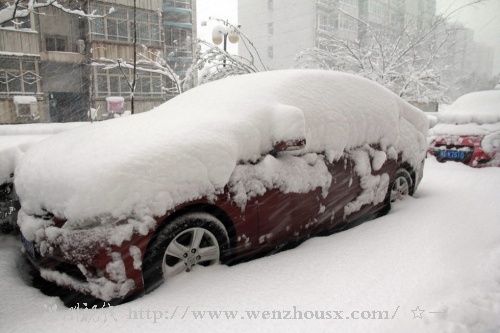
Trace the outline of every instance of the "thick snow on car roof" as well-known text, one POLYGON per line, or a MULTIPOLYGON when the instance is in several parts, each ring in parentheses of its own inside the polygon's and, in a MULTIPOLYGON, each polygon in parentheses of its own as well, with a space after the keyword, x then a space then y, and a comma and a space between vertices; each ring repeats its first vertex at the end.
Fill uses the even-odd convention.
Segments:
POLYGON ((306 137, 307 143, 304 152, 324 152, 332 160, 342 155, 344 149, 361 146, 367 143, 379 143, 384 150, 391 146, 401 150, 411 164, 421 163, 419 158, 411 159, 415 151, 425 151, 425 139, 427 120, 424 114, 400 99, 395 94, 371 81, 345 73, 310 70, 290 70, 253 74, 229 78, 195 88, 146 113, 94 124, 56 135, 35 146, 26 154, 16 172, 16 187, 26 213, 40 213, 45 209, 68 219, 80 219, 108 214, 118 217, 134 215, 159 215, 185 201, 219 193, 227 183, 238 161, 255 161, 272 149, 273 142, 306 137), (409 134, 400 137, 401 131, 409 134))
POLYGON ((473 123, 484 124, 500 122, 500 90, 492 90, 488 91, 483 91, 475 92, 464 95, 459 98, 445 111, 438 115, 439 121, 443 123, 462 124, 473 123))

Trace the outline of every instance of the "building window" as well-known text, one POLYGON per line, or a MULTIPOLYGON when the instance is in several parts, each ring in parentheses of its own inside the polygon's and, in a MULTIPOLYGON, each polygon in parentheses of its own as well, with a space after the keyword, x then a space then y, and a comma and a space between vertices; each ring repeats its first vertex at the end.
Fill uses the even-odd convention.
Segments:
POLYGON ((268 23, 268 33, 269 35, 273 35, 274 31, 273 23, 268 23))
POLYGON ((2 24, 1 23, 1 27, 10 27, 16 29, 30 29, 30 31, 32 27, 31 24, 31 14, 28 15, 28 16, 20 18, 14 19, 16 20, 11 20, 2 24))
MULTIPOLYGON (((120 68, 115 68, 107 70, 98 67, 96 82, 97 96, 103 97, 108 96, 119 96, 128 97, 130 94, 130 87, 128 82, 131 82, 133 69, 123 68, 123 73, 120 68)), ((139 70, 137 73, 135 96, 162 96, 162 76, 158 73, 153 73, 146 71, 139 70)))
POLYGON ((164 0, 164 3, 165 7, 180 8, 187 9, 191 9, 191 2, 188 0, 164 0))
POLYGON ((274 55, 274 53, 273 46, 268 46, 268 57, 269 59, 273 59, 274 55))
POLYGON ((339 15, 338 23, 338 27, 342 29, 355 31, 354 30, 356 29, 356 20, 346 15, 340 14, 342 15, 339 15))
POLYGON ((353 6, 357 6, 358 5, 357 0, 340 0, 340 3, 342 3, 353 6))
POLYGON ((368 12, 378 16, 382 16, 383 14, 383 9, 381 4, 377 2, 369 2, 368 5, 368 12))
POLYGON ((176 11, 167 11, 163 16, 163 21, 165 22, 187 24, 192 24, 192 16, 190 11, 184 11, 180 12, 176 11))
MULTIPOLYGON (((93 19, 91 22, 91 33, 94 39, 99 40, 109 40, 133 43, 134 33, 134 23, 133 8, 129 7, 123 7, 113 6, 116 10, 103 18, 93 19)), ((156 46, 161 45, 161 27, 158 13, 141 10, 136 10, 136 17, 137 42, 141 44, 156 46)), ((95 10, 97 14, 104 15, 109 13, 111 6, 105 5, 94 5, 91 10, 95 10)))
POLYGON ((323 14, 319 14, 317 19, 318 25, 318 29, 326 31, 332 31, 337 29, 339 20, 338 17, 340 16, 337 14, 328 14, 330 15, 323 14))
POLYGON ((62 37, 47 36, 45 39, 45 43, 46 51, 54 51, 65 52, 66 50, 66 39, 62 37))
POLYGON ((190 29, 186 29, 175 27, 165 27, 165 37, 166 53, 167 57, 192 57, 192 32, 190 29))
POLYGON ((34 60, 25 60, 17 58, 0 58, 0 94, 36 94, 38 91, 38 82, 41 78, 37 73, 37 67, 34 60))
POLYGON ((273 10, 273 0, 268 0, 268 10, 271 11, 273 10))

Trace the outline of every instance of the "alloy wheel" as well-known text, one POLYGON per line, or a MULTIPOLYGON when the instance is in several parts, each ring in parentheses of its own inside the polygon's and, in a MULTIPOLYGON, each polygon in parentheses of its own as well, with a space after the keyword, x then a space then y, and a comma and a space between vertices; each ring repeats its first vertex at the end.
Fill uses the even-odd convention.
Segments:
POLYGON ((390 199, 391 202, 395 202, 397 200, 402 200, 404 197, 409 195, 409 184, 407 179, 403 176, 399 176, 394 182, 391 190, 390 199))
POLYGON ((163 257, 163 263, 162 267, 164 278, 167 279, 184 271, 189 272, 197 265, 208 266, 219 262, 220 256, 220 251, 217 239, 211 232, 203 228, 196 227, 187 229, 178 234, 168 245, 163 257))

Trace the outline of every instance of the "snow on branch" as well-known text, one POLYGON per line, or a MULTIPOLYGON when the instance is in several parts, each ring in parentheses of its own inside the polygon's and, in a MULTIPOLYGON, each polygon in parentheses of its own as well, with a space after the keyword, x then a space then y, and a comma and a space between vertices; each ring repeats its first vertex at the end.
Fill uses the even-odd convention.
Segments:
MULTIPOLYGON (((185 85, 191 86, 217 80, 225 77, 264 71, 268 70, 262 60, 258 51, 251 40, 241 31, 240 26, 236 26, 224 20, 210 16, 209 20, 222 24, 215 28, 221 31, 215 31, 217 35, 222 34, 225 39, 231 33, 236 35, 238 42, 242 42, 249 54, 249 58, 244 57, 232 54, 212 43, 201 39, 197 39, 197 50, 191 66, 187 72, 185 85)), ((202 26, 206 26, 206 22, 202 22, 202 26)))
POLYGON ((61 10, 69 14, 75 15, 89 19, 101 18, 107 16, 115 11, 113 7, 111 7, 108 14, 103 15, 99 15, 95 14, 95 11, 91 13, 86 13, 80 9, 71 9, 65 6, 58 1, 54 0, 39 1, 33 0, 17 0, 12 4, 6 3, 4 7, 0 11, 0 24, 2 24, 14 20, 18 18, 23 18, 29 16, 31 12, 38 14, 38 9, 46 7, 52 6, 61 10))
POLYGON ((471 0, 465 5, 441 15, 436 16, 428 21, 426 25, 421 26, 403 16, 391 29, 387 27, 380 27, 370 23, 342 9, 341 5, 333 1, 329 2, 329 10, 334 11, 356 22, 358 29, 355 36, 342 35, 335 29, 319 30, 316 47, 304 49, 296 55, 296 67, 303 68, 315 68, 344 71, 360 75, 380 83, 408 101, 413 102, 436 102, 447 101, 445 93, 448 87, 443 83, 443 76, 450 67, 449 59, 453 59, 460 49, 451 46, 456 42, 451 37, 453 27, 448 23, 448 19, 465 7, 483 2, 485 0, 471 0))

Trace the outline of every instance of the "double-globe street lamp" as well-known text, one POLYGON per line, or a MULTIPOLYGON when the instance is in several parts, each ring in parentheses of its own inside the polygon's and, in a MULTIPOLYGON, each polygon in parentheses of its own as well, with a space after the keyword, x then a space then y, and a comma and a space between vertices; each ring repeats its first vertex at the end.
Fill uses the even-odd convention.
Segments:
MULTIPOLYGON (((239 40, 239 34, 237 30, 234 26, 230 25, 228 21, 223 21, 224 25, 218 24, 220 25, 215 26, 212 32, 212 40, 214 44, 219 45, 223 42, 223 48, 224 52, 227 52, 227 39, 231 43, 236 44, 239 40)), ((225 58, 223 62, 223 67, 227 66, 225 58)))

